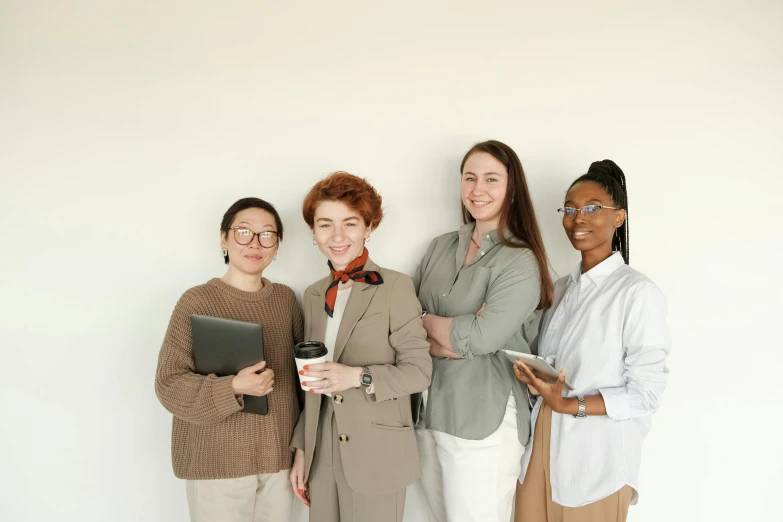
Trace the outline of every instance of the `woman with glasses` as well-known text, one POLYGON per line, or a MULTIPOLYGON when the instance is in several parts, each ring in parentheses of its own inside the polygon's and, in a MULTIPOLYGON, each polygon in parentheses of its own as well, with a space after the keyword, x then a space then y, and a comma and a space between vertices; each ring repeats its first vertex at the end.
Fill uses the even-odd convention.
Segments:
POLYGON ((176 305, 160 351, 155 386, 159 401, 173 414, 172 455, 175 476, 185 479, 191 521, 196 522, 219 520, 223 522, 289 521, 293 498, 287 479, 292 457, 288 444, 300 410, 297 394, 298 381, 293 356, 293 346, 303 338, 303 319, 292 289, 263 278, 263 272, 277 256, 279 244, 283 237, 283 224, 273 205, 257 198, 244 198, 233 204, 225 213, 219 230, 223 257, 228 269, 222 278, 214 278, 185 292, 176 305), (190 316, 195 314, 256 323, 263 325, 265 360, 229 376, 195 374, 190 316), (264 415, 242 412, 244 396, 267 396, 269 413, 264 415))
POLYGON ((650 428, 652 414, 657 411, 668 377, 666 362, 670 341, 666 324, 666 303, 663 294, 650 279, 629 266, 628 202, 624 172, 612 161, 605 160, 593 163, 586 174, 578 178, 568 190, 562 212, 564 231, 583 260, 570 275, 556 281, 552 308, 545 313, 537 340, 537 353, 561 372, 558 381, 550 382, 518 360, 514 368, 517 378, 539 397, 533 411, 534 436, 525 454, 517 492, 516 521, 579 522, 626 521, 629 505, 637 502, 641 444, 650 428), (566 379, 573 389, 564 389, 566 379))
POLYGON ((528 341, 534 337, 540 310, 548 308, 552 299, 552 286, 548 271, 546 254, 520 160, 511 148, 499 141, 486 141, 473 146, 462 159, 460 189, 464 224, 459 230, 434 238, 413 277, 419 300, 426 311, 423 320, 434 358, 432 383, 428 391, 421 437, 427 448, 434 446, 437 457, 423 484, 431 510, 437 513, 444 511, 448 521, 505 522, 510 521, 521 458, 530 433, 528 390, 515 379, 511 362, 504 356, 503 349, 530 353, 528 341), (430 482, 430 474, 442 479, 442 496, 439 484, 430 482))
POLYGON ((421 310, 409 276, 380 267, 371 260, 365 244, 382 220, 381 197, 367 181, 345 172, 336 172, 315 185, 303 202, 303 217, 313 233, 313 242, 328 260, 329 274, 309 287, 304 293, 305 339, 322 342, 328 347, 327 363, 304 365, 302 386, 309 390, 291 444, 296 453, 290 480, 295 493, 305 505, 310 505, 310 522, 398 522, 402 520, 406 489, 421 474, 410 406, 410 395, 423 390, 429 385, 432 365, 426 335, 421 322, 421 310))

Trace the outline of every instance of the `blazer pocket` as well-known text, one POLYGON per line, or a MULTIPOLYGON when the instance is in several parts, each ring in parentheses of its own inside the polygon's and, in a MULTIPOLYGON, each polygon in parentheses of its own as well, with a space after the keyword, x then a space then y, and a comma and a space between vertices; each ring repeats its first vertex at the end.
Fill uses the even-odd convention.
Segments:
POLYGON ((361 328, 375 323, 380 320, 380 312, 373 315, 363 318, 356 323, 355 329, 361 328))
POLYGON ((375 422, 372 422, 372 427, 374 428, 393 431, 411 431, 413 427, 407 426, 392 426, 379 423, 375 422))

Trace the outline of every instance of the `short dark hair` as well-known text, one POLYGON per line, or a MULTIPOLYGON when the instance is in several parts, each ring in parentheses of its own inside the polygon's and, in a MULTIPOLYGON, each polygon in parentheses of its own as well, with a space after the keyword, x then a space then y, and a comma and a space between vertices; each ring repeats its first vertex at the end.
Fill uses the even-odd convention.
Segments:
MULTIPOLYGON (((257 208, 266 211, 274 217, 276 224, 278 241, 283 241, 283 223, 277 211, 273 205, 259 198, 251 197, 247 197, 239 200, 230 206, 223 216, 220 229, 227 239, 229 231, 238 213, 249 208, 257 208)), ((229 257, 225 254, 224 259, 225 264, 229 264, 229 257)))

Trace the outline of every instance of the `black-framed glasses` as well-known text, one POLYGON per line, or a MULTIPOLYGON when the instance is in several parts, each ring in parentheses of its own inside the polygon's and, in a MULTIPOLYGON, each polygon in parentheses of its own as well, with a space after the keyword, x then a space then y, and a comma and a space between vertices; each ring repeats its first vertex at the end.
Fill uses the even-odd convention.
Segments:
POLYGON ((581 208, 567 207, 557 209, 559 213, 561 213, 563 221, 570 221, 574 219, 579 211, 586 218, 591 218, 599 216, 602 209, 606 208, 607 209, 620 210, 619 208, 615 207, 599 205, 587 205, 581 208))
POLYGON ((264 231, 256 233, 249 229, 242 227, 230 227, 234 232, 234 238, 237 243, 241 245, 247 245, 251 243, 257 235, 260 246, 266 248, 273 248, 278 242, 278 234, 274 231, 264 231))

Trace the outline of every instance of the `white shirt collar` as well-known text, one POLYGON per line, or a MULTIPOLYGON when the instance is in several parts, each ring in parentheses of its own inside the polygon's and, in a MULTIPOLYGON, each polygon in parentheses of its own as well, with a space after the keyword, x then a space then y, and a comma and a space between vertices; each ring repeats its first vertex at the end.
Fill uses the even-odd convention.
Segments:
POLYGON ((602 282, 608 278, 611 274, 621 266, 625 264, 624 260, 620 252, 614 252, 611 256, 584 274, 581 274, 581 263, 574 269, 569 278, 569 285, 575 283, 579 283, 581 276, 585 276, 597 286, 600 286, 602 282))

